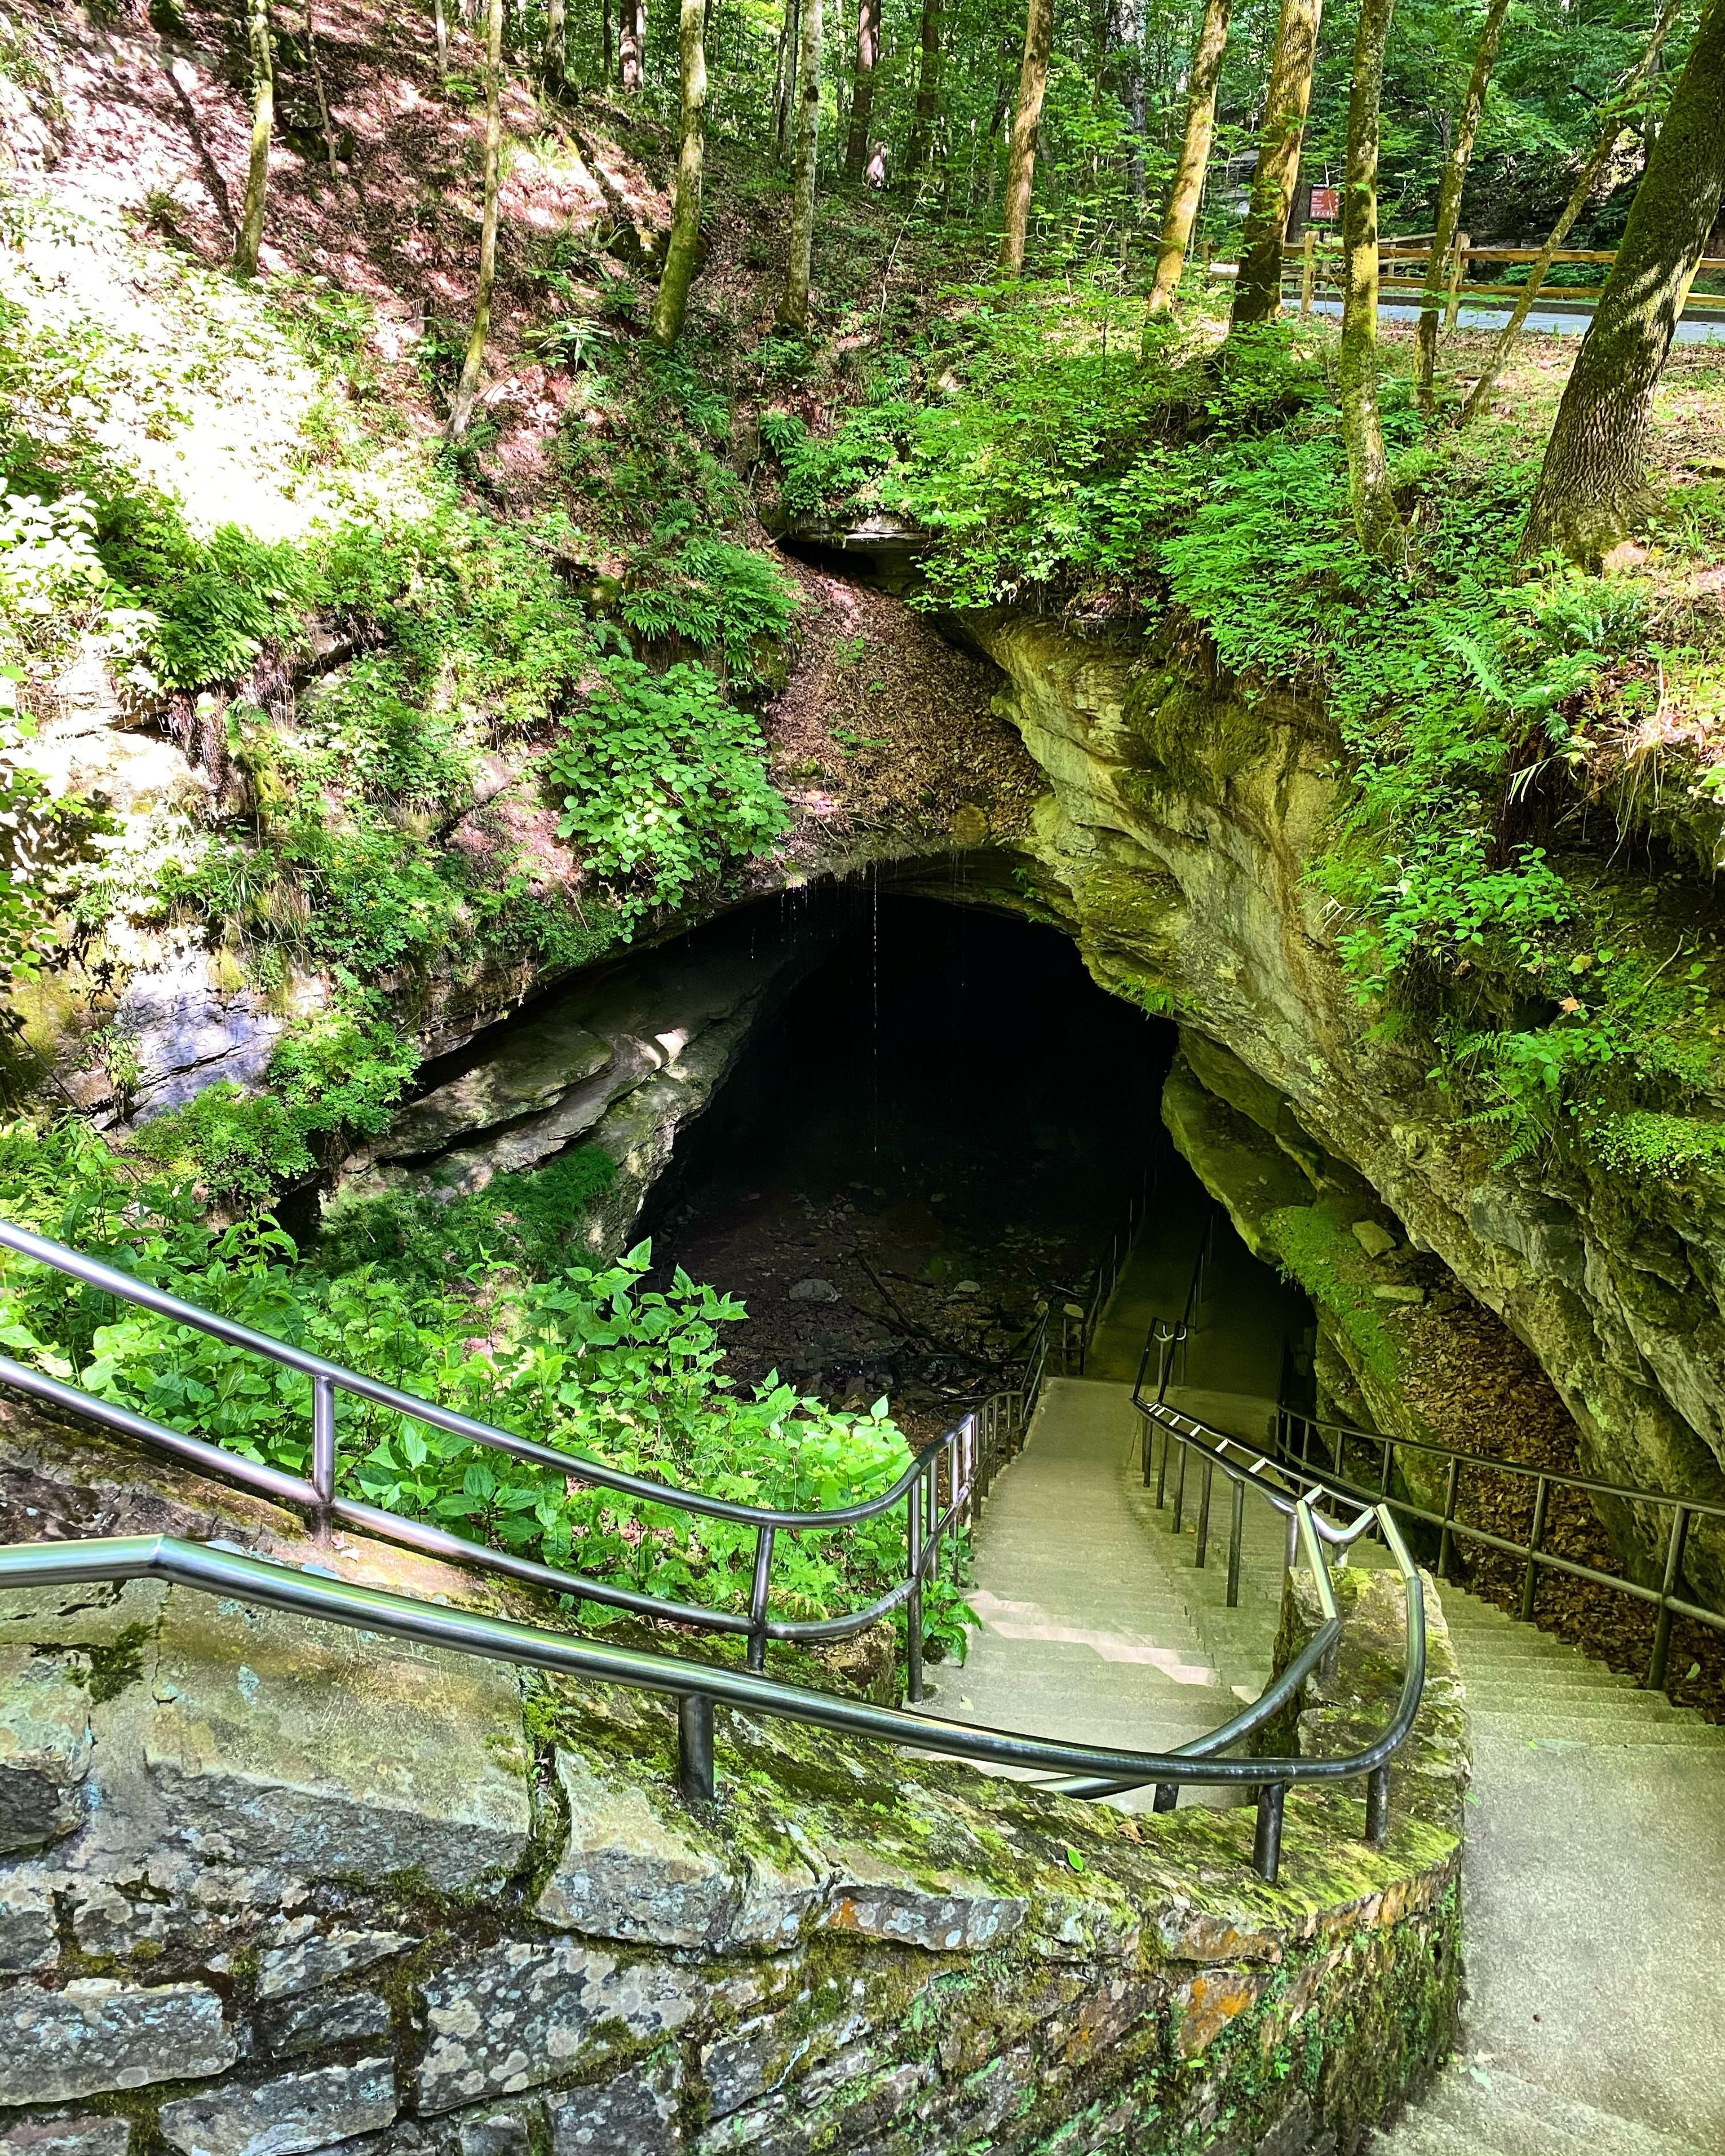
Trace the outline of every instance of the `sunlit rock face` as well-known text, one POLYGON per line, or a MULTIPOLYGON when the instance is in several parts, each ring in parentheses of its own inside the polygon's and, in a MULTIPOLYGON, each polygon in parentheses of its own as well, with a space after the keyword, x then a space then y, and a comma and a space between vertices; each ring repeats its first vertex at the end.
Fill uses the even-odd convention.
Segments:
MULTIPOLYGON (((1602 1476, 1707 1496, 1725 1492, 1725 1197, 1707 1178, 1634 1186, 1565 1152, 1503 1168, 1491 1131, 1462 1127, 1417 1040, 1399 1046, 1376 1034, 1343 978, 1326 901, 1308 879, 1337 800, 1338 743, 1318 705, 1283 696, 1245 700, 1167 647, 1080 638, 1056 620, 1003 612, 968 618, 966 627, 1007 677, 998 706, 1015 725, 1050 785, 1028 838, 1031 901, 1070 928, 1097 978, 1122 994, 1173 1012, 1194 1034, 1231 1053, 1204 1075, 1242 1110, 1305 1168, 1326 1152, 1358 1172, 1417 1247, 1434 1253, 1533 1350, 1578 1422, 1584 1464, 1602 1476)), ((1725 1543, 1699 1531, 1690 1542, 1689 1579, 1712 1599, 1725 1595, 1725 1543)), ((1665 1517, 1653 1513, 1625 1523, 1644 1570, 1661 1562, 1665 1517)))

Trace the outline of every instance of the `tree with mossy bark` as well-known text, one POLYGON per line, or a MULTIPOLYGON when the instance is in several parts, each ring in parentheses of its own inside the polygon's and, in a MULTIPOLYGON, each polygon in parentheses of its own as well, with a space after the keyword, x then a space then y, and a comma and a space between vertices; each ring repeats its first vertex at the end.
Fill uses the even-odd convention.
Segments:
POLYGON ((1416 338, 1416 373, 1422 409, 1431 412, 1439 316, 1444 302, 1446 271, 1459 228, 1462 192, 1507 13, 1508 0, 1490 0, 1458 122, 1440 178, 1432 245, 1416 338))
POLYGON ((1593 197, 1648 88, 1664 44, 1685 10, 1688 0, 1666 0, 1635 69, 1610 102, 1605 121, 1579 174, 1564 208, 1530 269, 1509 317, 1500 330, 1485 367, 1466 399, 1458 423, 1465 427, 1488 406, 1497 380, 1514 349, 1536 299, 1570 229, 1593 197))
POLYGON ((547 85, 554 90, 562 87, 566 74, 566 0, 547 0, 542 57, 542 69, 547 85))
POLYGON ((1284 241, 1297 182, 1302 139, 1310 101, 1322 0, 1281 0, 1276 38, 1271 64, 1257 163, 1251 189, 1230 327, 1275 321, 1281 307, 1284 241))
POLYGON ((1231 0, 1206 0, 1189 65, 1187 119, 1182 146, 1171 182, 1163 215, 1149 306, 1152 317, 1171 309, 1182 277, 1199 204, 1214 136, 1217 85, 1230 29, 1231 0))
POLYGON ((1025 36, 1020 69, 1019 92, 1011 127, 1004 228, 999 264, 1003 275, 1015 277, 1021 274, 1026 249, 1029 212, 1034 184, 1037 136, 1048 78, 1054 23, 1053 0, 1028 0, 1025 36))
POLYGON ((1344 297, 1338 367, 1343 430, 1348 465, 1350 501, 1359 542, 1369 553, 1399 555, 1406 537, 1391 491, 1378 397, 1378 189, 1384 62, 1394 0, 1360 0, 1352 74, 1343 205, 1344 297))
POLYGON ((639 93, 644 86, 644 70, 646 31, 646 0, 619 0, 618 42, 620 88, 627 93, 639 93))
POLYGON ((274 83, 273 55, 267 0, 248 0, 247 19, 249 47, 253 74, 253 116, 248 177, 233 267, 235 275, 247 280, 256 275, 264 222, 273 126, 274 83))
POLYGON ((1652 395, 1672 341, 1677 320, 1725 193, 1725 0, 1707 0, 1689 58, 1633 202, 1622 241, 1562 399, 1521 545, 1524 559, 1554 547, 1579 560, 1594 562, 1609 552, 1654 505, 1645 470, 1652 395))
POLYGON ((681 136, 670 235, 650 324, 650 335, 655 342, 669 347, 681 333, 689 293, 697 262, 700 240, 707 76, 704 42, 705 0, 681 0, 680 23, 680 69, 681 95, 681 136))
POLYGON ((792 219, 787 276, 777 317, 779 327, 801 333, 806 331, 809 319, 821 86, 822 0, 802 0, 797 80, 792 219))
POLYGON ((452 442, 460 439, 470 421, 482 372, 495 279, 502 147, 501 110, 502 39, 504 0, 487 0, 485 86, 486 105, 484 190, 479 269, 474 319, 448 421, 447 437, 452 442))

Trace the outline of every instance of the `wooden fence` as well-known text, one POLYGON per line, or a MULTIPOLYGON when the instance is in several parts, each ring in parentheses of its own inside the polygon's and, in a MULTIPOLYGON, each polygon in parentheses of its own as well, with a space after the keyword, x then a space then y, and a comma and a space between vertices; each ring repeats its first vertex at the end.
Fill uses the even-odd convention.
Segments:
MULTIPOLYGON (((1453 328, 1460 307, 1472 299, 1512 304, 1526 291, 1526 280, 1468 282, 1469 264, 1532 264, 1539 259, 1543 248, 1473 247, 1467 234, 1461 232, 1445 255, 1438 282, 1444 302, 1444 328, 1453 328)), ((1380 290, 1387 295, 1423 295, 1427 281, 1435 235, 1416 234, 1379 241, 1380 290)), ((1307 224, 1301 235, 1296 261, 1301 316, 1310 316, 1315 295, 1322 288, 1342 289, 1340 235, 1321 237, 1317 228, 1307 224)), ((1725 306, 1725 294, 1694 290, 1700 280, 1725 275, 1725 257, 1703 257, 1683 304, 1725 306)), ((1598 300, 1604 280, 1600 283, 1579 285, 1542 280, 1535 297, 1549 301, 1598 300)), ((1616 249, 1559 251, 1553 256, 1553 264, 1611 265, 1616 259, 1616 249)), ((1224 277, 1237 275, 1237 264, 1211 262, 1206 249, 1204 266, 1207 275, 1224 277)))

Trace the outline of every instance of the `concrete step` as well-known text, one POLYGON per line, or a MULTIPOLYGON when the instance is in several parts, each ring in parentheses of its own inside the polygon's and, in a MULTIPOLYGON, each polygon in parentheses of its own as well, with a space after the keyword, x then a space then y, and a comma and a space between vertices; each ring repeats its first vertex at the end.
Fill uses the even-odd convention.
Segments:
POLYGON ((1693 2140, 1560 2095, 1491 2066, 1457 2065, 1446 2071, 1409 2119, 1437 2125, 1461 2136, 1473 2148, 1486 2146, 1505 2156, 1702 2156, 1702 2146, 1693 2140))
POLYGON ((1675 1723, 1706 1727, 1693 1710, 1675 1707, 1661 1695, 1593 1691, 1584 1687, 1528 1686, 1476 1689, 1470 1681, 1467 1685, 1468 1704, 1475 1714, 1557 1716, 1589 1722, 1620 1719, 1637 1726, 1675 1723))

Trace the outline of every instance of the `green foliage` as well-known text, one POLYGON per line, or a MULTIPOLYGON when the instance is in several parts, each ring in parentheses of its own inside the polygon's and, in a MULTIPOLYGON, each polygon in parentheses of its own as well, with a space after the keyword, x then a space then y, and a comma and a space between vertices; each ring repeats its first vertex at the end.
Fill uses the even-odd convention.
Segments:
POLYGON ((338 1010, 285 1036, 270 1060, 264 1089, 251 1094, 228 1081, 207 1086, 184 1106, 146 1122, 134 1140, 134 1150, 177 1183, 194 1183, 224 1209, 255 1210, 268 1204, 281 1184, 307 1176, 320 1164, 316 1140, 337 1134, 371 1135, 382 1130, 399 1092, 418 1065, 415 1047, 378 1017, 338 1010))
MULTIPOLYGON (((796 616, 796 588, 767 556, 754 549, 707 536, 689 536, 665 553, 638 555, 636 568, 619 608, 629 625, 652 641, 673 638, 720 656, 729 676, 741 683, 758 682, 764 651, 785 639, 796 616)), ((660 534, 683 524, 681 516, 660 520, 660 534)))
POLYGON ((480 1281, 501 1264, 539 1276, 555 1270, 567 1255, 569 1235, 614 1178, 614 1164, 602 1147, 582 1145, 560 1155, 542 1168, 499 1173, 481 1190, 473 1194, 436 1196, 413 1190, 339 1200, 326 1210, 314 1262, 332 1276, 372 1263, 396 1275, 439 1286, 456 1276, 480 1281))
POLYGON ((1373 1294, 1375 1282, 1369 1263, 1338 1207, 1323 1204, 1282 1208, 1266 1216, 1266 1233, 1286 1273, 1333 1319, 1371 1373, 1389 1387, 1399 1383, 1403 1357, 1385 1322, 1384 1304, 1373 1294))
POLYGON ((762 853, 788 826, 783 803, 766 778, 759 727, 750 716, 726 704, 711 673, 698 665, 675 665, 658 678, 633 659, 601 661, 598 682, 582 707, 565 720, 562 742, 547 760, 547 778, 564 792, 560 835, 575 839, 589 866, 617 889, 624 920, 633 921, 655 909, 678 905, 697 882, 716 875, 730 861, 762 853))
MULTIPOLYGON (((741 1502, 814 1510, 854 1503, 890 1486, 909 1465, 909 1450, 880 1403, 866 1416, 837 1413, 773 1381, 741 1398, 723 1368, 722 1329, 742 1316, 741 1305, 678 1274, 664 1293, 644 1290, 645 1245, 612 1266, 556 1269, 568 1231, 603 1179, 581 1156, 444 1209, 444 1236, 415 1208, 353 1209, 322 1256, 295 1265, 292 1245, 266 1219, 217 1231, 199 1220, 191 1186, 169 1174, 147 1181, 74 1121, 0 1129, 0 1202, 8 1217, 96 1251, 201 1306, 542 1442, 655 1480, 675 1481, 741 1502), (367 1240, 388 1255, 354 1263, 367 1240)), ((737 1610, 748 1606, 754 1533, 655 1505, 629 1503, 357 1400, 342 1402, 339 1471, 343 1491, 490 1543, 658 1594, 737 1610)), ((8 1254, 0 1262, 0 1344, 100 1395, 250 1457, 304 1473, 311 1442, 307 1381, 153 1314, 130 1308, 8 1254)), ((774 1571, 774 1612, 798 1618, 830 1615, 877 1596, 905 1566, 903 1507, 858 1528, 783 1537, 774 1571)))

